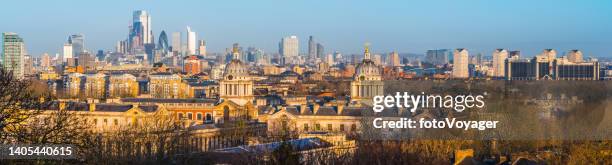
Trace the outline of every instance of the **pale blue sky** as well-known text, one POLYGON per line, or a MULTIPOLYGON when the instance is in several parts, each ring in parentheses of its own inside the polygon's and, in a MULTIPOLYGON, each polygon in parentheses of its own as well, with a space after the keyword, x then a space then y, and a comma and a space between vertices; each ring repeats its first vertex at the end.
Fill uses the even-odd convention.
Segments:
POLYGON ((82 32, 86 38, 86 48, 91 51, 102 49, 112 49, 118 40, 125 39, 133 10, 143 9, 151 13, 153 30, 157 39, 161 30, 185 32, 185 26, 190 25, 198 34, 198 39, 206 39, 210 51, 219 52, 237 42, 244 46, 253 46, 262 48, 267 52, 277 52, 278 43, 281 37, 296 34, 300 39, 300 49, 305 53, 308 35, 314 35, 316 40, 324 44, 327 52, 337 50, 346 53, 360 53, 364 42, 370 42, 374 52, 387 52, 395 50, 400 52, 421 53, 428 49, 466 47, 473 53, 481 52, 488 56, 496 48, 505 48, 522 50, 524 55, 531 56, 546 48, 553 48, 560 52, 564 52, 570 49, 581 49, 588 56, 612 56, 612 1, 600 0, 581 1, 575 0, 442 0, 416 1, 402 0, 396 1, 320 0, 286 1, 274 0, 200 1, 108 0, 61 0, 45 1, 22 0, 2 2, 0 13, 0 32, 18 32, 25 39, 29 53, 36 56, 44 52, 59 53, 69 34, 82 32))

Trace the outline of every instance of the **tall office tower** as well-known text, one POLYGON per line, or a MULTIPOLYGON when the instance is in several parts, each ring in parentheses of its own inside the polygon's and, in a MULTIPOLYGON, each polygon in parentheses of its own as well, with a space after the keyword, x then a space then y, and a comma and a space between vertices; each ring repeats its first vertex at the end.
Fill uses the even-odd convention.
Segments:
POLYGON ((196 53, 196 33, 190 30, 192 29, 188 26, 187 27, 187 55, 195 55, 196 53))
POLYGON ((505 49, 496 49, 493 53, 492 55, 493 75, 491 76, 496 77, 504 77, 505 75, 505 61, 508 57, 508 51, 505 49))
POLYGON ((61 60, 63 61, 61 62, 65 62, 68 59, 72 59, 73 57, 73 45, 69 43, 65 43, 67 44, 64 44, 63 49, 63 55, 61 60))
POLYGON ((460 49, 456 49, 453 53, 453 63, 452 78, 468 78, 469 76, 468 66, 469 58, 468 50, 464 48, 458 48, 460 49))
POLYGON ((206 42, 203 40, 199 40, 198 43, 198 54, 202 56, 206 56, 206 42))
POLYGON ((390 53, 388 58, 389 60, 389 61, 388 65, 394 67, 401 66, 399 54, 398 53, 394 51, 395 52, 390 53))
POLYGON ((576 63, 581 63, 585 60, 583 60, 583 55, 581 51, 579 50, 570 50, 567 55, 567 59, 571 62, 576 63))
POLYGON ((163 52, 167 52, 169 49, 168 39, 167 35, 165 31, 162 31, 160 34, 159 38, 158 39, 158 44, 156 45, 158 50, 162 50, 163 52))
POLYGON ((44 53, 41 57, 41 62, 40 66, 45 69, 51 66, 52 66, 52 60, 50 56, 49 57, 48 53, 44 53))
POLYGON ((172 46, 171 44, 172 50, 173 52, 182 53, 182 51, 181 47, 182 43, 181 32, 173 32, 172 35, 172 46))
POLYGON ((325 57, 324 46, 322 44, 318 43, 316 45, 317 49, 316 47, 317 53, 317 58, 327 58, 325 57))
POLYGON ((154 43, 151 25, 151 18, 147 11, 142 10, 138 10, 133 12, 133 26, 134 30, 133 31, 133 35, 135 36, 137 35, 141 40, 143 45, 146 44, 154 43))
POLYGON ((299 53, 299 42, 297 36, 290 36, 288 37, 282 38, 281 43, 281 54, 285 60, 285 63, 295 64, 297 60, 299 53))
POLYGON ((84 52, 85 52, 84 40, 84 36, 81 34, 74 34, 70 36, 69 35, 68 43, 72 45, 72 50, 73 54, 72 57, 74 58, 79 57, 80 54, 84 52))
POLYGON ((313 60, 318 56, 316 56, 317 54, 317 47, 316 47, 317 45, 314 40, 313 37, 314 36, 309 36, 308 47, 308 58, 312 59, 313 60))
POLYGON ((23 39, 18 36, 18 34, 10 32, 2 33, 2 54, 3 56, 2 65, 6 71, 13 71, 13 76, 20 79, 24 77, 24 65, 25 45, 23 39))

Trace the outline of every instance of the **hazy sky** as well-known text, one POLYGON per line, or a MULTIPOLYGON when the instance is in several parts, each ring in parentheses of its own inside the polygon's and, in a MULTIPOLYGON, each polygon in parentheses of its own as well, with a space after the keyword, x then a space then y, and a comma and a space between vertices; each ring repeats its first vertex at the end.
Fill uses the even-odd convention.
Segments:
POLYGON ((162 30, 166 30, 169 35, 174 31, 186 31, 185 27, 189 25, 198 33, 198 39, 206 39, 209 51, 216 52, 223 51, 233 43, 238 41, 243 47, 252 46, 262 48, 267 52, 277 52, 278 41, 284 36, 295 35, 299 36, 301 52, 306 52, 308 35, 312 35, 325 46, 327 53, 337 50, 343 53, 361 53, 364 42, 370 42, 374 52, 385 52, 394 51, 416 53, 422 53, 428 49, 466 47, 473 53, 481 52, 488 56, 496 48, 506 48, 520 50, 527 56, 531 56, 546 48, 554 48, 561 53, 571 49, 581 49, 588 56, 612 56, 612 0, 591 0, 587 1, 571 0, 441 0, 416 1, 402 0, 398 1, 316 0, 290 1, 272 0, 196 1, 112 0, 48 0, 42 1, 21 0, 17 1, 3 1, 0 11, 0 32, 18 32, 25 41, 30 54, 37 56, 44 52, 60 53, 63 44, 71 33, 81 33, 85 35, 86 48, 91 51, 102 49, 113 49, 116 42, 126 38, 133 11, 139 9, 146 10, 152 15, 152 26, 156 40, 162 30))

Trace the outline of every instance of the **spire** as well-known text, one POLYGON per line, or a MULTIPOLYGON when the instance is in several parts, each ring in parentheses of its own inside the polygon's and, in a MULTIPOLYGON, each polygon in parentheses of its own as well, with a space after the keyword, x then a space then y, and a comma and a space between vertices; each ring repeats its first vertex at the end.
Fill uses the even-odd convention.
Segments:
POLYGON ((365 46, 364 55, 364 60, 368 60, 372 59, 370 57, 370 53, 369 48, 370 44, 369 43, 365 43, 364 48, 365 46))

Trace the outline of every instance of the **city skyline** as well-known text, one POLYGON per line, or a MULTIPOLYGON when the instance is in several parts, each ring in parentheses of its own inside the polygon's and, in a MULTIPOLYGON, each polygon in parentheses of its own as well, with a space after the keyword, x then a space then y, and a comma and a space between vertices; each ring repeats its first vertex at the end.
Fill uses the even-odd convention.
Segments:
POLYGON ((377 53, 393 52, 425 54, 425 50, 447 48, 468 48, 472 54, 481 53, 489 57, 496 48, 522 51, 524 56, 533 56, 548 48, 555 49, 561 54, 573 49, 581 49, 586 57, 612 57, 612 51, 608 48, 612 43, 612 24, 607 17, 612 14, 608 2, 593 2, 587 3, 548 1, 535 3, 526 1, 514 2, 482 2, 469 4, 447 1, 438 3, 428 2, 403 2, 379 4, 379 3, 357 1, 345 2, 272 2, 268 1, 256 2, 243 1, 236 5, 225 2, 210 3, 189 1, 181 3, 140 1, 120 2, 83 2, 51 1, 27 5, 19 4, 29 2, 7 2, 6 4, 14 7, 1 11, 0 17, 5 22, 0 28, 1 32, 15 32, 23 38, 29 55, 38 57, 45 53, 54 54, 61 53, 67 37, 72 34, 83 34, 87 43, 86 48, 92 53, 100 49, 112 50, 118 41, 125 39, 128 34, 127 30, 134 11, 145 10, 150 14, 153 36, 157 36, 163 30, 167 32, 184 32, 186 26, 192 27, 198 38, 206 41, 208 52, 222 52, 233 43, 261 48, 268 52, 276 52, 279 38, 295 35, 300 39, 299 52, 308 54, 307 38, 312 35, 326 47, 327 54, 337 50, 345 54, 359 54, 363 42, 373 42, 372 52, 377 53), (113 12, 92 11, 92 7, 112 9, 113 12), (70 7, 69 11, 59 11, 56 7, 70 7), (36 20, 40 26, 31 26, 31 20, 36 20), (14 17, 12 13, 22 13, 14 17))

